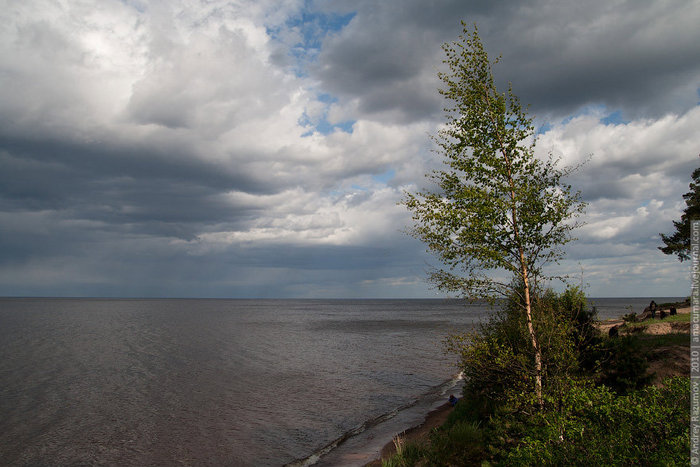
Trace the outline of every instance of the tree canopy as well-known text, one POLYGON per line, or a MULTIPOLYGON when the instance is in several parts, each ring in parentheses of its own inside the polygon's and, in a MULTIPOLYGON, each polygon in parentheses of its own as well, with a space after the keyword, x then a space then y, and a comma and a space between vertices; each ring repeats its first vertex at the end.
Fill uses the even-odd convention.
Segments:
POLYGON ((680 221, 673 221, 676 231, 671 235, 659 234, 662 240, 666 246, 658 248, 664 253, 668 255, 676 254, 681 262, 690 259, 690 221, 693 219, 700 219, 700 168, 696 168, 692 174, 692 181, 689 185, 690 191, 683 195, 686 205, 680 221))
POLYGON ((439 288, 474 298, 486 298, 507 294, 511 289, 510 275, 522 276, 523 266, 527 272, 525 276, 532 280, 543 278, 542 266, 560 259, 563 254, 561 247, 571 240, 570 232, 576 225, 571 219, 583 211, 584 205, 563 179, 569 172, 558 167, 553 159, 542 161, 534 156, 535 137, 532 121, 510 88, 503 94, 496 89, 492 72, 492 65, 475 28, 472 32, 464 25, 464 31, 457 41, 443 45, 449 71, 438 74, 444 85, 440 92, 448 101, 445 126, 434 138, 447 167, 429 175, 439 190, 406 194, 405 205, 412 211, 416 224, 411 233, 425 242, 429 248, 447 267, 435 271, 430 277, 439 288))
POLYGON ((439 73, 443 86, 439 91, 447 101, 445 125, 434 138, 446 167, 429 175, 437 190, 406 194, 405 205, 412 211, 415 225, 410 233, 426 243, 429 250, 439 258, 445 267, 434 270, 430 277, 438 288, 472 298, 492 298, 518 292, 526 318, 535 357, 537 376, 536 391, 541 398, 541 356, 531 317, 531 296, 543 274, 544 264, 558 261, 563 255, 562 246, 571 240, 570 232, 577 224, 571 220, 585 208, 578 195, 562 180, 569 172, 559 168, 553 158, 543 161, 534 156, 535 135, 533 123, 510 87, 503 94, 497 89, 493 75, 491 62, 475 27, 472 32, 463 22, 463 33, 456 41, 442 45, 448 71, 439 73))

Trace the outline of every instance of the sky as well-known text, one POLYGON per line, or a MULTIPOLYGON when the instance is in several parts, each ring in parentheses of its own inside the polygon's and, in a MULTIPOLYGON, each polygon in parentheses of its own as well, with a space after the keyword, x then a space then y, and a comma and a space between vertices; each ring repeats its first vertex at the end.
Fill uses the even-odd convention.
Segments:
POLYGON ((443 296, 426 281, 427 271, 439 264, 422 243, 406 234, 413 221, 400 200, 427 184, 424 174, 442 165, 430 138, 444 121, 437 71, 444 69, 441 43, 457 39, 462 21, 476 23, 489 55, 502 57, 494 72, 501 87, 509 82, 534 119, 538 132, 537 157, 556 156, 567 166, 589 161, 567 180, 589 205, 565 259, 549 272, 568 273, 594 297, 661 297, 690 295, 690 266, 660 252, 659 232, 670 233, 681 214, 691 173, 700 163, 700 4, 694 0, 531 0, 527 1, 449 0, 316 1, 310 0, 23 0, 0 0, 0 296, 33 296, 321 298, 410 298, 443 296))

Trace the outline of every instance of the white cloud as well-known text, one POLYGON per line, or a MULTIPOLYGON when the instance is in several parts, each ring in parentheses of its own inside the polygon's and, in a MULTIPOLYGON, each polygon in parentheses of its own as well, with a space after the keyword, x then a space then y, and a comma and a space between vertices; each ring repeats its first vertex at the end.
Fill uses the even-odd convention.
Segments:
MULTIPOLYGON (((163 270, 177 284, 176 263, 201 272, 200 288, 226 277, 247 285, 268 279, 298 295, 306 283, 285 287, 284 279, 294 268, 287 260, 324 271, 360 270, 346 286, 409 289, 423 268, 422 247, 400 233, 411 219, 398 203, 404 187, 414 191, 431 167, 439 163, 430 150, 441 104, 435 74, 441 58, 439 43, 451 39, 460 15, 484 19, 484 35, 490 49, 503 48, 505 70, 517 71, 527 93, 546 114, 596 106, 552 127, 539 138, 538 155, 551 151, 571 164, 593 157, 571 181, 591 203, 571 259, 612 265, 631 285, 656 249, 658 232, 668 231, 682 209, 682 198, 699 150, 700 107, 678 103, 698 81, 692 63, 682 68, 674 57, 658 62, 669 68, 640 80, 642 89, 670 74, 669 89, 646 103, 637 90, 616 101, 620 85, 601 63, 629 78, 644 60, 688 48, 698 28, 686 31, 682 26, 694 23, 698 10, 675 0, 676 9, 660 9, 647 27, 650 12, 635 8, 626 17, 619 6, 593 9, 580 18, 568 2, 546 12, 548 22, 542 23, 538 10, 446 1, 427 7, 421 2, 356 3, 357 16, 342 31, 325 33, 314 26, 320 52, 297 61, 293 55, 307 32, 299 23, 302 13, 315 5, 304 1, 46 1, 11 2, 0 11, 0 181, 0 218, 4 233, 0 272, 15 286, 24 280, 56 284, 65 266, 66 284, 131 280, 133 262, 145 272, 137 277, 157 277, 163 270), (589 67, 600 79, 600 93, 567 80, 566 69, 589 67), (606 125, 600 121, 616 102, 631 115, 629 123, 606 125), (631 59, 618 63, 622 48, 591 54, 624 35, 631 59), (330 125, 352 122, 351 132, 317 130, 324 122, 330 125), (504 37, 494 33, 495 13, 503 13, 504 37), (553 25, 575 25, 581 39, 574 43, 567 28, 553 25), (317 262, 307 263, 287 250, 302 251, 317 262), (98 259, 89 257, 82 244, 96 245, 98 259), (360 249, 365 266, 348 267, 360 249), (548 55, 552 45, 562 38, 566 46, 548 55), (543 87, 570 91, 543 96, 543 87), (662 111, 639 111, 658 101, 662 111), (228 257, 241 261, 230 273, 228 257), (528 41, 506 40, 521 33, 528 41), (638 28, 634 41, 624 32, 638 28), (546 83, 536 83, 548 69, 546 83)), ((342 295, 342 272, 334 281, 314 288, 342 295)), ((325 13, 348 12, 348 6, 330 3, 319 6, 325 13)), ((663 271, 678 279, 672 262, 665 262, 663 271)), ((323 282, 323 273, 313 272, 306 280, 323 282)))
POLYGON ((396 205, 401 195, 397 190, 388 187, 380 188, 375 186, 370 189, 360 189, 340 195, 330 196, 320 196, 316 193, 305 192, 299 188, 270 196, 256 197, 241 193, 230 193, 226 199, 235 204, 242 203, 255 205, 262 212, 244 227, 233 231, 217 230, 201 234, 194 240, 185 242, 192 251, 198 254, 212 250, 225 251, 229 246, 238 247, 242 245, 260 246, 271 245, 309 246, 318 245, 349 246, 386 246, 408 220, 406 210, 396 205))
POLYGON ((679 219, 684 206, 681 195, 688 191, 691 171, 699 165, 700 137, 696 130, 700 125, 700 107, 696 107, 682 115, 666 115, 658 119, 644 119, 618 124, 601 124, 602 113, 587 113, 554 126, 539 138, 537 150, 541 158, 550 151, 568 165, 579 164, 590 158, 569 181, 589 203, 583 221, 587 223, 575 233, 579 240, 569 247, 569 256, 563 269, 576 270, 576 261, 584 264, 586 278, 592 285, 593 295, 684 295, 687 282, 687 270, 675 260, 662 254, 657 248, 661 243, 658 233, 670 233, 673 228, 672 221, 679 219))

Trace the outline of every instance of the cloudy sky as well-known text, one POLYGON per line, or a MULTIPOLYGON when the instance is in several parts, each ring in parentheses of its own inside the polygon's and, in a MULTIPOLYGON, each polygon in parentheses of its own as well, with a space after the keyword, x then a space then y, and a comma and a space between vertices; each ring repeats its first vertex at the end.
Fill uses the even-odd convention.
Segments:
POLYGON ((0 0, 0 295, 198 297, 432 297, 437 293, 425 282, 426 272, 435 262, 421 243, 404 234, 411 215, 397 203, 405 190, 413 191, 424 183, 424 173, 440 163, 428 137, 444 119, 436 74, 442 67, 441 43, 457 38, 461 19, 478 25, 489 54, 503 56, 495 72, 500 83, 511 83, 539 127, 538 155, 554 154, 570 165, 591 159, 570 181, 590 205, 561 269, 587 284, 590 296, 688 296, 689 267, 659 252, 659 232, 671 233, 673 220, 680 217, 692 170, 700 165, 700 3, 694 0, 489 1, 485 0, 376 0, 372 1, 236 0, 0 0))

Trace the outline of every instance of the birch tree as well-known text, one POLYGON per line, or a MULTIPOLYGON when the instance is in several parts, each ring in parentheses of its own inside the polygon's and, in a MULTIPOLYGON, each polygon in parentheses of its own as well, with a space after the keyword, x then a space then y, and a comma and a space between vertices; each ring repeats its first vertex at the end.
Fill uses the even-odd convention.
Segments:
POLYGON ((455 42, 443 44, 447 71, 438 74, 443 86, 438 92, 446 99, 445 124, 433 138, 446 167, 429 174, 435 190, 407 194, 403 202, 412 213, 415 224, 410 233, 426 243, 429 251, 436 255, 444 266, 431 272, 430 278, 438 288, 473 299, 491 299, 519 293, 534 356, 535 394, 542 405, 542 354, 533 322, 533 295, 540 281, 546 278, 542 267, 563 258, 562 247, 572 239, 570 232, 577 225, 574 219, 585 208, 578 195, 563 179, 570 172, 560 168, 552 158, 541 160, 534 156, 535 135, 532 121, 509 86, 506 92, 497 91, 491 67, 499 60, 491 62, 475 27, 472 31, 462 22, 463 32, 455 42))

